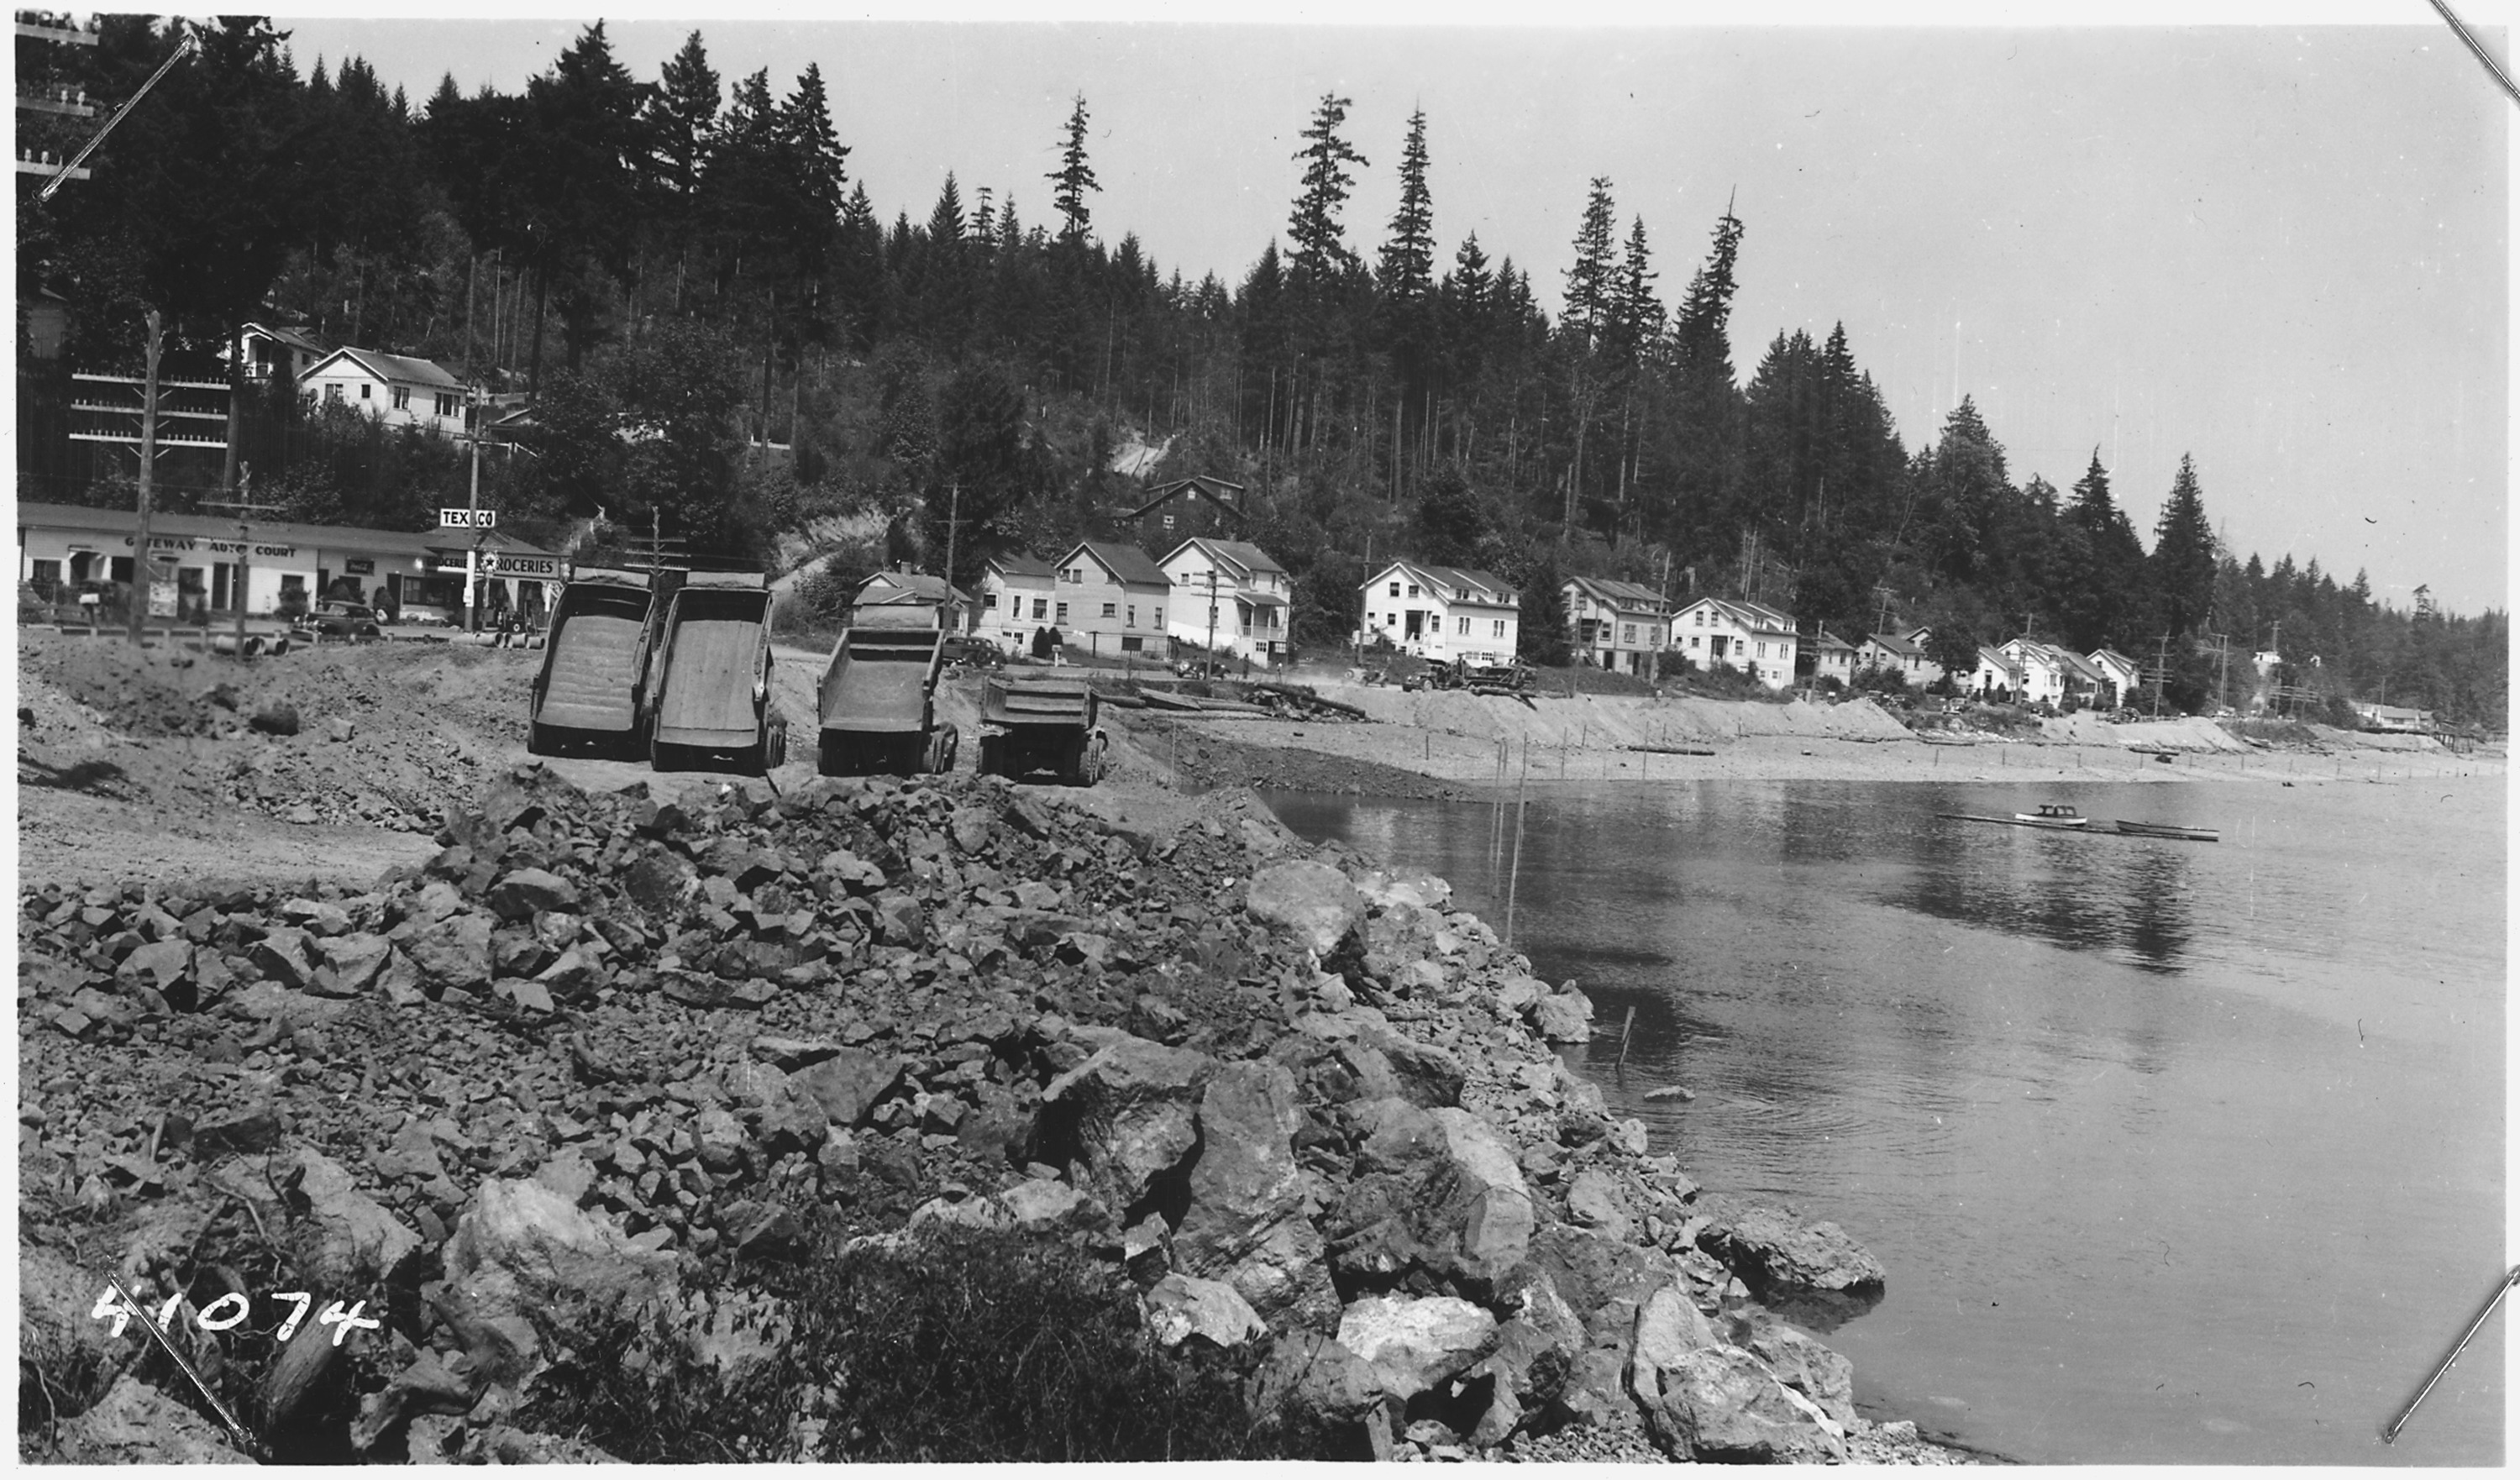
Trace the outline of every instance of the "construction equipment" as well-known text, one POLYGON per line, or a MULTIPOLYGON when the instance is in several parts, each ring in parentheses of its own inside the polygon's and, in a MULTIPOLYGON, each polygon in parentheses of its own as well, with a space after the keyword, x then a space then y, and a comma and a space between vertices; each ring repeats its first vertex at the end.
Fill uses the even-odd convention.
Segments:
POLYGON ((819 689, 820 773, 826 775, 944 773, 952 769, 960 740, 956 726, 935 720, 934 699, 948 634, 938 625, 936 608, 908 605, 860 606, 838 639, 819 689))
POLYGON ((1097 725, 1098 697, 1089 683, 1081 680, 1038 679, 984 680, 979 772, 1018 779, 1040 770, 1055 771, 1063 784, 1092 786, 1103 774, 1108 740, 1097 725))
POLYGON ((769 704, 771 654, 767 578, 759 573, 693 571, 669 599, 657 650, 657 668, 651 740, 651 759, 654 770, 717 770, 761 776, 785 761, 786 731, 769 704))
POLYGON ((554 610, 544 660, 531 691, 528 750, 541 756, 574 750, 644 759, 647 752, 647 680, 658 607, 649 572, 581 566, 572 573, 554 610))

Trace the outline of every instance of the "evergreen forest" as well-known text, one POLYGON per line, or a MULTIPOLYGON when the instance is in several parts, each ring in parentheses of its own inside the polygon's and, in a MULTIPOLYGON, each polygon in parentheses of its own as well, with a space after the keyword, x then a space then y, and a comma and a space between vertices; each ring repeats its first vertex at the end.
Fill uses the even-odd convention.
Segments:
MULTIPOLYGON (((1348 642, 1361 581, 1394 556, 1489 570, 1522 587, 1526 657, 1564 660, 1562 579, 1580 573, 1767 604, 1845 639, 1928 624, 1941 662, 2016 636, 2167 661, 2169 698, 2191 710, 2214 705, 2222 656, 2274 648, 2322 719, 2347 699, 2380 699, 2503 729, 2508 617, 2377 602, 2366 578, 2222 546, 2200 471, 2183 462, 2153 528, 2136 528, 2096 451, 2067 488, 2017 471, 1972 401, 1904 435, 1845 331, 1734 336, 1735 271, 1759 236, 1733 209, 1659 241, 1594 177, 1559 281, 1539 281, 1503 250, 1443 229, 1421 110, 1398 139, 1359 138, 1345 98, 1326 93, 1301 122, 1284 230, 1228 278, 1156 262, 1125 223, 1099 215, 1091 99, 1040 121, 1053 170, 1036 179, 946 181, 924 207, 871 200, 820 71, 721 77, 697 30, 653 78, 632 75, 596 22, 521 90, 405 96, 355 56, 301 66, 272 22, 111 16, 90 47, 18 42, 21 82, 128 98, 189 32, 199 43, 49 202, 19 176, 20 305, 57 294, 69 328, 57 361, 20 360, 21 498, 108 504, 132 498, 129 453, 62 438, 68 371, 136 368, 148 309, 163 315, 169 372, 226 379, 225 349, 245 322, 297 325, 317 340, 429 358, 529 412, 524 428, 481 455, 483 496, 511 530, 558 549, 655 529, 709 557, 778 568, 823 554, 843 573, 905 561, 973 588, 990 555, 1111 535, 1151 484, 1201 474, 1242 485, 1250 537, 1295 574, 1299 645, 1348 642), (1355 220, 1349 198, 1371 168, 1395 169, 1399 203, 1389 220, 1355 220), (1163 450, 1146 477, 1111 471, 1137 447, 1163 450)), ((280 384, 242 388, 234 451, 163 461, 159 507, 194 509, 248 468, 253 493, 304 520, 424 529, 472 476, 469 449, 299 397, 280 384)), ((73 153, 97 121, 21 113, 21 148, 73 153)))

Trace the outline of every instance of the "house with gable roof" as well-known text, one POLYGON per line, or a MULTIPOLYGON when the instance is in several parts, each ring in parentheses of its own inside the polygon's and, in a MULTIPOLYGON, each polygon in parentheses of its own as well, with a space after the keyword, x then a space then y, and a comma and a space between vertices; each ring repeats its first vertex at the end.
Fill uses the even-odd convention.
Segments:
POLYGON ((1855 647, 1822 626, 1813 637, 1802 644, 1801 652, 1810 658, 1813 679, 1834 678, 1842 684, 1851 685, 1855 666, 1855 647))
POLYGON ((1793 616, 1752 601, 1707 597, 1687 605, 1671 617, 1671 647, 1693 665, 1710 671, 1721 664, 1739 669, 1770 689, 1781 691, 1793 683, 1800 639, 1793 616))
POLYGON ((1166 653, 1166 610, 1175 591, 1162 568, 1140 548, 1111 541, 1085 540, 1078 543, 1053 563, 1052 619, 1047 625, 1058 632, 1067 652, 1110 655, 1166 653))
POLYGON ((1205 475, 1196 475, 1156 486, 1140 504, 1120 515, 1119 521, 1147 552, 1175 551, 1183 540, 1194 537, 1238 538, 1246 520, 1243 485, 1205 475))
POLYGON ((378 417, 390 425, 415 425, 437 434, 452 435, 464 431, 469 391, 464 382, 433 361, 343 345, 316 361, 297 379, 301 396, 314 404, 342 404, 378 417))
POLYGON ((1255 544, 1228 539, 1194 537, 1182 542, 1157 562, 1174 589, 1168 634, 1174 641, 1265 662, 1287 656, 1293 589, 1289 573, 1255 544))
POLYGON ((1049 626, 1058 575, 1051 561, 1025 554, 1011 552, 992 556, 984 564, 974 629, 1011 653, 1027 650, 1032 631, 1049 626))
POLYGON ((2111 707, 2124 704, 2131 694, 2141 686, 2141 670, 2135 660, 2111 649, 2103 648, 2087 654, 2089 661, 2101 672, 2106 683, 2099 701, 2103 706, 2111 707))
POLYGON ((878 570, 864 578, 852 594, 852 607, 912 605, 933 608, 938 612, 938 625, 951 633, 968 630, 974 604, 971 597, 936 575, 905 570, 878 570))
POLYGON ((1519 632, 1519 592, 1508 582, 1487 572, 1396 560, 1360 586, 1364 621, 1358 636, 1362 642, 1384 642, 1410 654, 1445 662, 1505 663, 1516 657, 1519 632))
POLYGON ((2006 702, 2019 701, 2025 680, 2021 667, 2001 650, 1981 645, 1978 650, 1978 663, 1968 676, 1967 691, 1982 699, 2006 702))
POLYGON ((1667 648, 1670 631, 1669 605, 1658 592, 1641 584, 1598 577, 1579 576, 1565 580, 1562 590, 1568 614, 1570 644, 1576 655, 1607 670, 1641 673, 1646 670, 1653 655, 1667 648))
POLYGON ((1911 688, 1927 688, 1945 676, 1945 670, 1927 655, 1926 649, 1932 630, 1929 626, 1919 626, 1904 632, 1884 632, 1871 634, 1857 649, 1855 662, 1858 670, 1876 668, 1898 673, 1911 688))

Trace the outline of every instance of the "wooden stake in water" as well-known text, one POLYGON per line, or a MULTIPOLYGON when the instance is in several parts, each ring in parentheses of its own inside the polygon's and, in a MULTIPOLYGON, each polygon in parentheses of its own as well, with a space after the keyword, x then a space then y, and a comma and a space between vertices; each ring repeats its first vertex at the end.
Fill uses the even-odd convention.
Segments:
POLYGON ((1508 895, 1506 921, 1505 942, 1508 947, 1512 945, 1518 882, 1519 855, 1522 841, 1527 801, 1527 787, 1529 769, 1529 752, 1526 746, 1522 773, 1518 782, 1514 833, 1508 880, 1508 895))
POLYGON ((2396 1438, 2420 1405, 2466 1348, 2510 1289, 2520 1281, 2520 1267, 2514 1267, 2502 1279, 2454 1345, 2436 1367, 2406 1407, 2380 1433, 2384 1443, 2394 1444, 2396 1438))
POLYGON ((1614 1073, 1623 1073, 1624 1060, 1628 1051, 1636 1010, 1632 1004, 1626 1010, 1617 1057, 1614 1063, 1614 1073))

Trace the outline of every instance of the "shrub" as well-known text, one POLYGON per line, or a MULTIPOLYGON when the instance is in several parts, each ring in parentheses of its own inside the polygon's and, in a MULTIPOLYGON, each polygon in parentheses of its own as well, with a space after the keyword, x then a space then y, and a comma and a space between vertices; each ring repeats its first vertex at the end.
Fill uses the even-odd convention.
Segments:
POLYGON ((895 1250, 826 1242, 812 1258, 765 1277, 764 1286, 788 1302, 793 1325, 782 1352, 729 1382, 685 1349, 661 1316, 619 1322, 554 1367, 518 1421, 542 1431, 577 1435, 631 1462, 756 1460, 967 1462, 1126 1461, 1268 1458, 1242 1408, 1240 1370, 1222 1353, 1178 1357, 1156 1351, 1141 1324, 1134 1290, 1118 1270, 1067 1245, 1012 1233, 955 1231, 895 1250))

